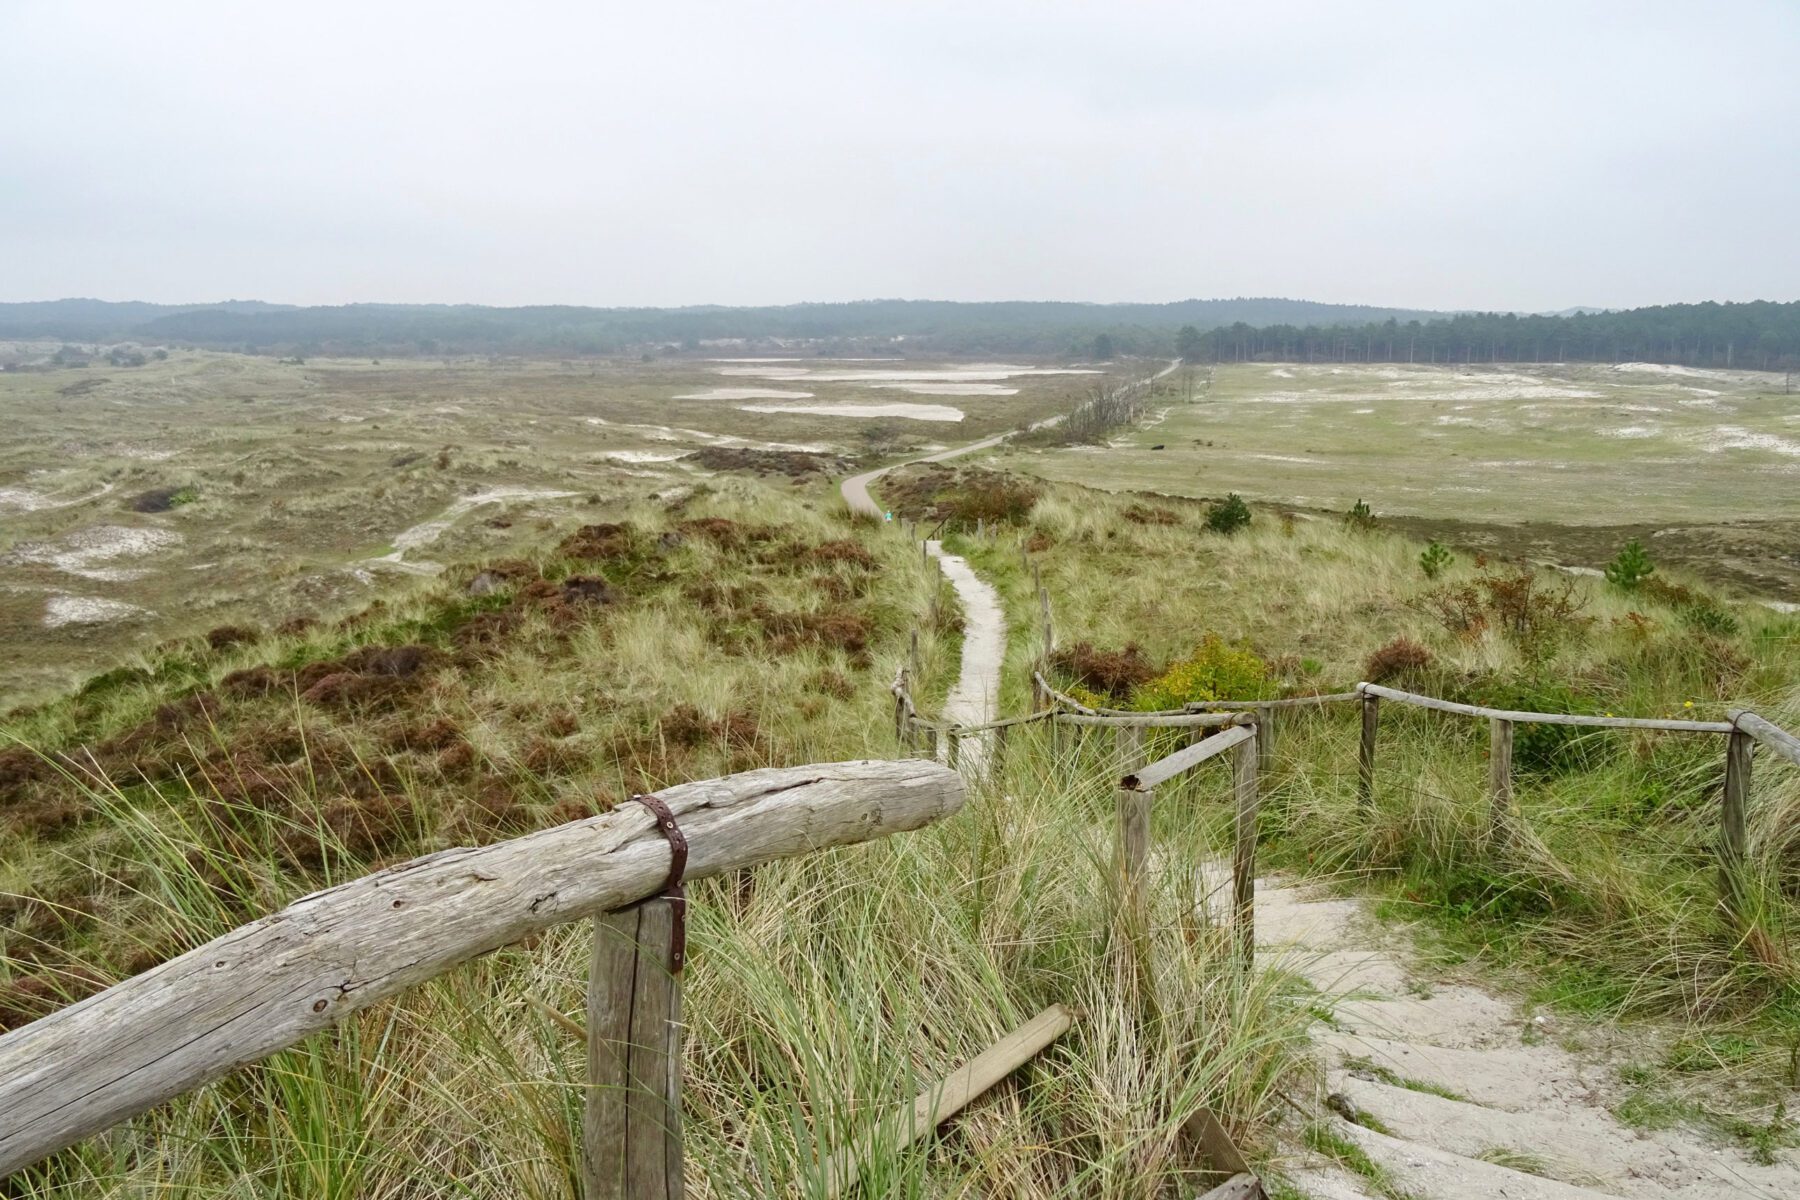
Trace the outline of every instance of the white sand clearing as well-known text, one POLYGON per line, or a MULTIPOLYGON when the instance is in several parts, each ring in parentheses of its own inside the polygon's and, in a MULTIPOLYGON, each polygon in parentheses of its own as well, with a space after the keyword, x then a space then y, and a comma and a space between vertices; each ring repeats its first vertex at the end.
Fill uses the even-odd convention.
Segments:
POLYGON ((925 421, 960 422, 966 417, 963 411, 950 406, 900 403, 883 404, 796 404, 740 405, 743 411, 762 413, 783 413, 807 415, 825 415, 861 418, 892 417, 925 421))
POLYGON ((57 628, 70 625, 105 624, 152 614, 148 610, 124 602, 101 598, 66 595, 55 595, 48 599, 43 620, 45 628, 57 628))
POLYGON ((684 457, 686 452, 667 452, 644 450, 618 450, 603 453, 601 457, 617 462, 634 464, 670 462, 684 457))
POLYGON ((727 401, 757 399, 808 399, 814 395, 810 392, 750 387, 716 387, 704 391, 677 395, 673 399, 684 400, 722 400, 727 401))
POLYGON ((878 383, 869 385, 876 388, 900 390, 910 393, 923 395, 998 396, 1016 395, 1020 389, 984 382, 958 383, 926 383, 908 382, 904 383, 878 383))
POLYGON ((120 573, 118 569, 98 566, 117 559, 146 556, 179 544, 185 539, 178 532, 153 527, 98 526, 75 531, 58 543, 29 543, 16 548, 11 556, 14 561, 50 565, 68 574, 108 581, 140 578, 141 574, 120 573))

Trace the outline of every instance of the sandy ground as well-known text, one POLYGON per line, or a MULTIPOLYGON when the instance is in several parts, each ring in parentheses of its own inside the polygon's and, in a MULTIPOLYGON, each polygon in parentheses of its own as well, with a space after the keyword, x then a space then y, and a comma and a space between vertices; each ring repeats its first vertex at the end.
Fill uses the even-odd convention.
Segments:
MULTIPOLYGON (((1392 1136, 1333 1116, 1335 1132, 1355 1142, 1403 1188, 1418 1196, 1564 1200, 1598 1196, 1714 1200, 1800 1196, 1800 1170, 1786 1151, 1774 1167, 1754 1164, 1736 1145, 1720 1145, 1686 1129, 1644 1131, 1622 1124, 1611 1111, 1626 1095, 1614 1062, 1600 1054, 1566 1049, 1556 1017, 1527 1016, 1514 1001, 1464 983, 1434 978, 1414 965, 1405 936, 1379 926, 1361 900, 1334 897, 1275 879, 1260 879, 1255 913, 1259 968, 1293 972, 1318 989, 1332 1016, 1320 1038, 1326 1057, 1325 1090, 1378 1120, 1392 1136), (1533 1174, 1483 1159, 1530 1163, 1533 1174), (1456 1100, 1421 1087, 1453 1092, 1456 1100)), ((1317 1160, 1292 1163, 1291 1177, 1305 1195, 1317 1197, 1376 1196, 1364 1181, 1317 1160)), ((1229 866, 1220 862, 1205 869, 1203 907, 1215 914, 1229 913, 1229 866)))
MULTIPOLYGON (((964 623, 961 665, 958 679, 947 697, 941 713, 945 720, 962 725, 982 725, 996 718, 1001 682, 1001 670, 1006 648, 1006 624, 999 595, 989 582, 983 581, 963 557, 945 552, 939 541, 927 541, 926 550, 936 558, 964 608, 964 623)), ((961 762, 974 766, 984 760, 989 735, 984 734, 964 741, 961 762)), ((947 739, 943 751, 949 752, 947 739)))

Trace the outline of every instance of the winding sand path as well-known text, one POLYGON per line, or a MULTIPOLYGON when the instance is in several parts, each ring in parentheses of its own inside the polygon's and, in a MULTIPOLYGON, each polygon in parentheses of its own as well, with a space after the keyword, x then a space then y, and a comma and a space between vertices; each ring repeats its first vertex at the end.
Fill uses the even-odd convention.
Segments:
MULTIPOLYGON (((1608 1196, 1633 1200, 1769 1200, 1800 1195, 1800 1170, 1786 1153, 1771 1165, 1756 1164, 1736 1145, 1721 1145, 1687 1128, 1643 1130, 1624 1125, 1613 1113, 1628 1092, 1618 1081, 1619 1061, 1566 1046, 1560 1018, 1529 1014, 1513 1001, 1460 981, 1435 978, 1413 960, 1405 934, 1383 929, 1364 899, 1339 897, 1294 881, 1263 877, 1256 884, 1257 967, 1295 974, 1320 991, 1315 1003, 1331 1017, 1317 1038, 1324 1052, 1324 1089, 1338 1114, 1354 1113, 1387 1132, 1337 1116, 1327 1118, 1337 1136, 1354 1143, 1408 1195, 1442 1200, 1599 1200, 1608 1196)), ((1380 1200, 1379 1187, 1310 1154, 1288 1170, 1290 1182, 1310 1200, 1380 1200)), ((1228 862, 1204 866, 1204 910, 1228 913, 1232 897, 1228 862)))

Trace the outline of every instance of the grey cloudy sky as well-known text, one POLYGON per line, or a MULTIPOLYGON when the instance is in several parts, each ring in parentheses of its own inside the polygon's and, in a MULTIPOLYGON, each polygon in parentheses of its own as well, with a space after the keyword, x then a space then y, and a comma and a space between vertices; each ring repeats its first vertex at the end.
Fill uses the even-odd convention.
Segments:
POLYGON ((0 300, 87 296, 175 301, 246 297, 313 304, 360 300, 673 305, 893 297, 1139 300, 1259 294, 1414 306, 1540 309, 1706 299, 1800 299, 1800 2, 1771 2, 1075 3, 454 3, 0 2, 0 300))

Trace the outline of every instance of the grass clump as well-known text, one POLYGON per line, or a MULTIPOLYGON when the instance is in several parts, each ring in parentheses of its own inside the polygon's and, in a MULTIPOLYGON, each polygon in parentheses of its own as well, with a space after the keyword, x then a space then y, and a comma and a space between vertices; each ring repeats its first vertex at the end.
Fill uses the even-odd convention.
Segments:
POLYGON ((1225 500, 1216 502, 1208 508, 1204 524, 1209 531, 1227 536, 1234 534, 1251 523, 1252 515, 1248 506, 1238 493, 1230 493, 1225 500))

